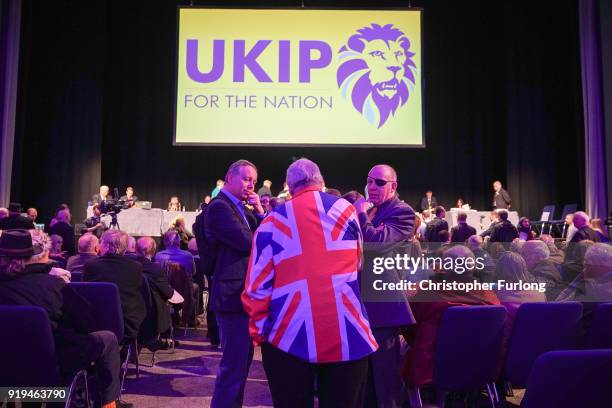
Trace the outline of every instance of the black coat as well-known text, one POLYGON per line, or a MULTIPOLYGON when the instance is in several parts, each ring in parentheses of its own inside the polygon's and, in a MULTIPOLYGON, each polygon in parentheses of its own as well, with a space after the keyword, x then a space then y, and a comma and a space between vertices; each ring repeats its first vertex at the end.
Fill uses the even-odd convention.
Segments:
POLYGON ((115 283, 118 287, 124 318, 124 335, 128 338, 136 338, 139 328, 146 315, 146 309, 141 290, 143 275, 142 271, 144 267, 138 262, 121 255, 107 254, 85 263, 83 281, 92 282, 110 282, 115 283))
POLYGON ((510 207, 511 203, 511 199, 509 194, 504 188, 500 189, 499 194, 495 193, 494 192, 493 199, 493 203, 494 209, 506 209, 510 207))
POLYGON ((440 242, 439 232, 444 230, 448 231, 449 229, 448 223, 443 219, 436 217, 428 223, 425 232, 425 242, 440 242))
POLYGON ((151 292, 156 320, 155 325, 155 333, 164 333, 171 327, 171 321, 170 310, 167 301, 172 297, 174 290, 169 283, 160 265, 151 261, 143 256, 136 259, 143 265, 143 275, 148 281, 151 292))
POLYGON ((35 227, 33 222, 30 218, 23 216, 19 214, 12 214, 7 217, 0 219, 0 230, 19 229, 34 229, 35 227))
POLYGON ((244 291, 246 274, 253 236, 253 232, 259 224, 260 220, 249 210, 245 208, 245 214, 248 224, 232 201, 221 191, 215 199, 211 201, 205 212, 206 238, 210 245, 213 265, 213 278, 211 296, 209 302, 209 309, 216 312, 244 312, 240 294, 244 291))
POLYGON ((48 228, 48 235, 58 235, 62 237, 63 241, 62 247, 62 251, 67 252, 69 256, 76 255, 75 244, 75 231, 73 226, 64 222, 57 222, 52 226, 48 228))
POLYGON ((519 236, 517 228, 509 221, 508 220, 497 223, 494 227, 490 237, 490 242, 497 242, 508 243, 512 241, 519 236))
POLYGON ((466 241, 470 237, 473 235, 476 235, 476 229, 472 227, 466 223, 459 223, 451 229, 451 242, 455 242, 462 243, 466 241))
MULTIPOLYGON (((420 207, 421 211, 424 211, 429 209, 429 207, 427 197, 422 197, 421 201, 420 202, 420 207)), ((433 196, 432 195, 431 202, 431 207, 432 209, 436 207, 437 207, 437 199, 433 196)))

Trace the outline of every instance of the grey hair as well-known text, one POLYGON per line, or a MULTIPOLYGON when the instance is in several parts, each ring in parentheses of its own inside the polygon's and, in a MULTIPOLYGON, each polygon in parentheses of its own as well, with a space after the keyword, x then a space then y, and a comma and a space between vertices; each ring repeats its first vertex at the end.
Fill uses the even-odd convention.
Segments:
POLYGON ((499 279, 503 279, 509 282, 517 282, 521 281, 529 282, 533 281, 532 277, 528 270, 527 265, 522 256, 517 253, 511 252, 505 252, 499 259, 496 268, 496 274, 499 279))
POLYGON ((528 266, 530 268, 536 265, 540 262, 546 259, 550 256, 550 251, 548 247, 544 242, 537 240, 532 240, 524 243, 521 249, 521 254, 528 266))
POLYGON ((102 235, 100 245, 102 254, 110 254, 123 255, 126 251, 127 247, 128 237, 127 233, 117 230, 109 230, 102 235))
POLYGON ((476 249, 480 249, 482 245, 483 239, 478 235, 471 235, 467 240, 467 244, 468 246, 472 251, 476 249))
POLYGON ((148 237, 141 237, 137 242, 137 253, 144 257, 151 257, 151 258, 155 255, 156 251, 156 243, 152 238, 148 237))
POLYGON ((251 167, 257 171, 257 169, 255 165, 251 162, 247 160, 241 159, 240 159, 230 165, 227 171, 225 178, 225 182, 228 182, 229 180, 230 175, 236 175, 241 167, 247 166, 251 167))
POLYGON ((324 186, 324 179, 317 164, 310 160, 302 157, 301 159, 297 160, 290 165, 287 170, 286 180, 290 193, 293 194, 296 189, 312 185, 320 187, 324 186))
POLYGON ((585 265, 609 267, 612 271, 612 246, 604 243, 596 243, 589 248, 586 252, 584 258, 584 263, 585 265))

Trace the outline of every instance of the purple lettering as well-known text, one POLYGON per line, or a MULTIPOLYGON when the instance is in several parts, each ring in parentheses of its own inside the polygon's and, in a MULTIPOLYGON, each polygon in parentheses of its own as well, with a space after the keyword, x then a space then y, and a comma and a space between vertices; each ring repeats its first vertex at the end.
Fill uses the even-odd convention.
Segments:
POLYGON ((194 39, 188 39, 186 42, 186 68, 188 76, 194 81, 204 83, 208 83, 213 82, 219 79, 223 73, 224 69, 224 40, 213 40, 213 64, 210 71, 207 73, 200 72, 198 65, 198 40, 194 39))
POLYGON ((321 41, 310 40, 312 41, 299 41, 299 63, 300 67, 299 72, 299 82, 303 83, 306 82, 310 82, 311 69, 320 69, 326 67, 331 63, 332 55, 331 47, 326 43, 321 41), (311 50, 318 50, 320 54, 320 58, 313 60, 311 58, 311 50))
POLYGON ((233 74, 234 82, 244 82, 245 67, 248 67, 252 73, 259 82, 272 82, 271 78, 266 73, 256 60, 265 49, 271 42, 271 40, 259 40, 247 54, 245 54, 245 40, 234 40, 234 61, 233 74))
POLYGON ((287 83, 290 82, 290 40, 279 40, 279 82, 283 82, 287 83))

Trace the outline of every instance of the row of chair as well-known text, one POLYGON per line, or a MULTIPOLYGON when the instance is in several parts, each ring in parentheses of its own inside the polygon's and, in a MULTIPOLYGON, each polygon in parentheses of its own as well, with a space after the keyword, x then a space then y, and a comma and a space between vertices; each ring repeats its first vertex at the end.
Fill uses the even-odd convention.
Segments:
MULTIPOLYGON (((600 352, 578 350, 583 304, 576 302, 560 303, 525 303, 519 307, 501 372, 501 379, 509 382, 517 388, 527 388, 528 392, 522 406, 544 408, 551 407, 612 407, 612 397, 609 390, 612 385, 612 365, 606 366, 599 361, 612 361, 612 304, 602 304, 595 311, 583 345, 588 349, 604 348, 609 350, 600 352), (553 388, 559 392, 562 384, 571 384, 578 374, 586 376, 570 386, 563 387, 564 401, 595 401, 591 404, 559 404, 549 391, 553 388), (554 367, 563 366, 571 367, 573 363, 577 371, 560 373, 548 371, 554 367), (586 378, 594 378, 590 386, 583 388, 576 387, 586 382, 586 378), (548 353, 559 350, 574 350, 566 353, 548 353), (591 385, 606 383, 608 388, 591 385)), ((491 405, 496 408, 499 398, 495 383, 500 379, 499 360, 506 310, 503 306, 461 306, 448 308, 444 313, 438 332, 434 360, 434 384, 438 393, 438 406, 443 407, 447 392, 487 389, 491 405)), ((419 390, 412 397, 414 406, 422 406, 419 390)))
POLYGON ((565 233, 565 219, 568 214, 574 214, 577 210, 577 204, 567 204, 563 207, 560 219, 554 219, 555 211, 556 207, 554 204, 544 205, 539 221, 533 225, 535 226, 540 225, 540 235, 545 233, 546 226, 548 226, 548 234, 551 234, 553 226, 555 226, 558 228, 563 226, 563 230, 559 231, 561 238, 565 233))

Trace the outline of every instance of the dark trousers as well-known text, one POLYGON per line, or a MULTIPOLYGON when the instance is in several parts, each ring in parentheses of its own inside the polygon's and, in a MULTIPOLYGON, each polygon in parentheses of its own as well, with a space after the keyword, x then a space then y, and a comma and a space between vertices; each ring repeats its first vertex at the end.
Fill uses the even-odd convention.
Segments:
POLYGON ((217 311, 216 315, 221 335, 223 354, 220 363, 211 404, 211 408, 219 408, 238 407, 242 406, 245 385, 252 360, 254 351, 249 331, 249 317, 243 312, 226 313, 217 311))
POLYGON ((262 343, 262 354, 263 364, 268 380, 275 408, 296 408, 300 407, 309 408, 314 407, 315 383, 320 408, 335 407, 358 408, 363 406, 368 367, 368 357, 353 361, 330 363, 309 363, 299 359, 267 343, 262 343))
POLYGON ((369 360, 370 364, 369 369, 366 402, 365 407, 393 408, 402 406, 402 380, 400 376, 400 347, 399 328, 395 327, 371 328, 379 347, 378 350, 369 356, 369 360))
POLYGON ((98 331, 87 334, 87 340, 79 348, 79 353, 74 350, 69 350, 67 346, 61 348, 58 343, 58 351, 61 370, 65 374, 69 373, 73 374, 80 370, 87 369, 93 361, 96 369, 96 383, 99 394, 99 398, 102 404, 111 402, 119 398, 120 384, 120 353, 118 343, 115 334, 109 331, 98 331))
POLYGON ((216 313, 212 311, 206 311, 207 331, 207 336, 212 344, 215 345, 221 344, 220 343, 219 329, 216 318, 216 313))

